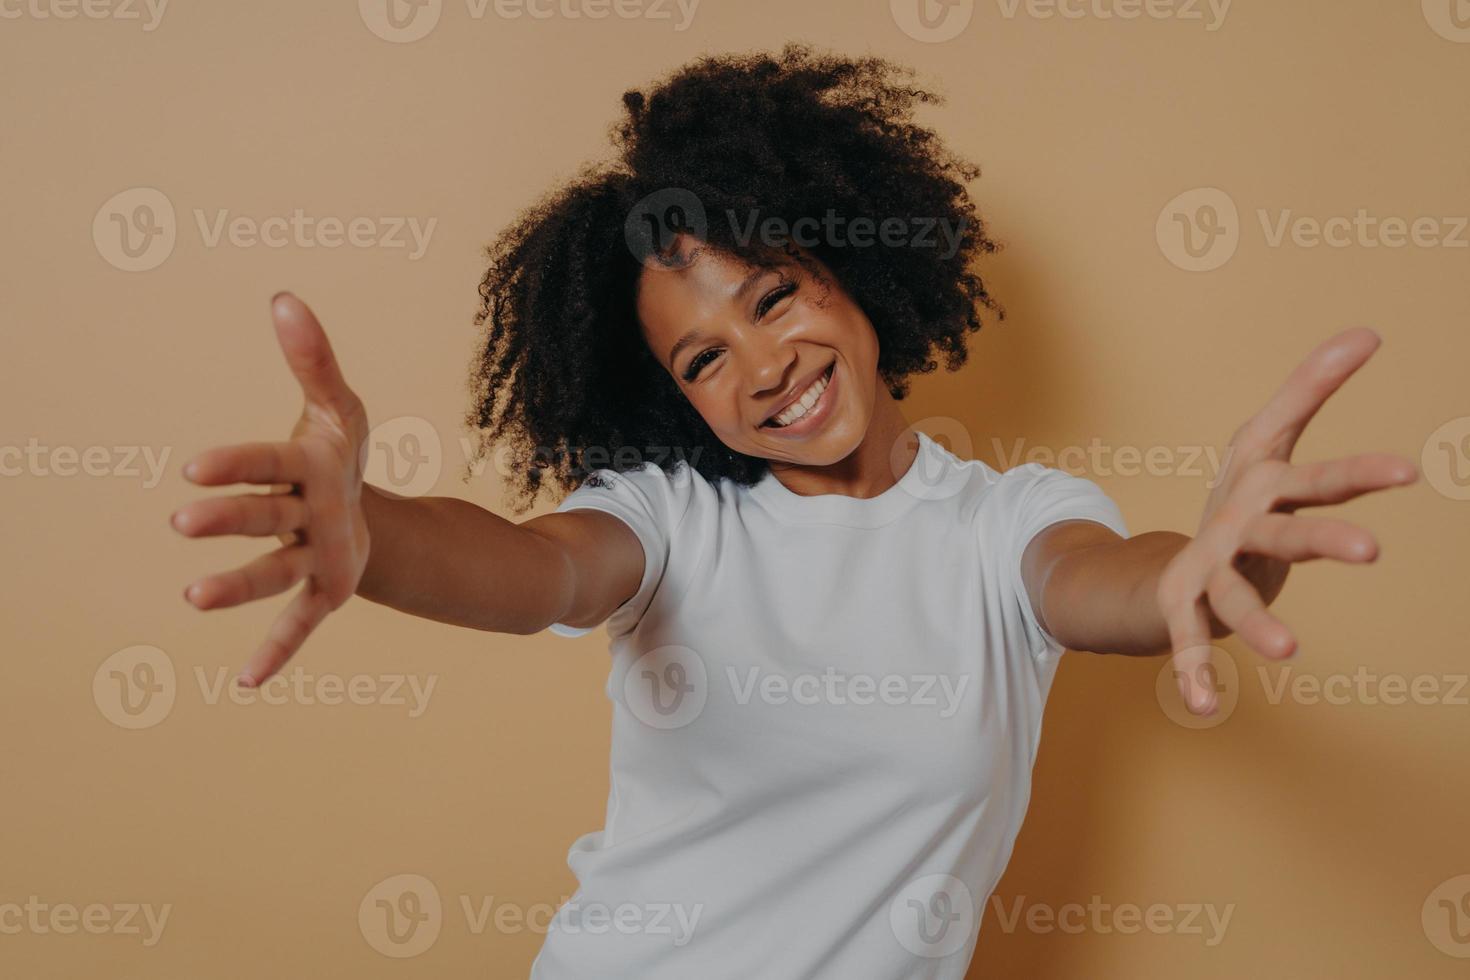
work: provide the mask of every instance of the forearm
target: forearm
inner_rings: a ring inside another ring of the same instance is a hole
[[[1168,626],[1155,598],[1160,575],[1173,557],[1192,539],[1173,531],[1153,531],[1117,541],[1092,545],[1062,554],[1047,573],[1042,592],[1042,615],[1048,629],[1069,649],[1133,655],[1151,655],[1169,652]]]
[[[443,497],[400,497],[364,483],[361,499],[370,533],[369,560],[356,594],[407,613],[447,623],[490,631],[523,634],[538,632],[552,623],[565,604],[567,573],[565,558],[551,541],[465,500]]]

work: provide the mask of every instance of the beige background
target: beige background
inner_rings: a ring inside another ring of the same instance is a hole
[[[203,615],[179,596],[188,581],[260,553],[259,540],[185,541],[166,526],[171,511],[196,495],[178,468],[207,445],[286,436],[300,403],[268,324],[268,296],[289,287],[316,308],[375,423],[412,416],[442,437],[432,489],[508,513],[497,473],[458,479],[481,245],[552,181],[603,152],[620,95],[703,52],[777,47],[788,38],[899,59],[950,98],[922,117],[985,170],[972,189],[1005,250],[983,270],[1010,317],[978,335],[969,368],[917,382],[907,417],[997,466],[1020,438],[1026,447],[1165,448],[1171,472],[1132,473],[1116,455],[1080,468],[1117,499],[1132,529],[1194,530],[1210,473],[1188,455],[1220,444],[1316,342],[1353,323],[1375,326],[1385,343],[1302,438],[1299,460],[1381,449],[1427,459],[1420,484],[1334,509],[1380,536],[1377,566],[1300,566],[1275,607],[1301,637],[1295,676],[1368,678],[1341,703],[1270,695],[1282,671],[1229,639],[1238,703],[1223,723],[1195,731],[1175,722],[1154,689],[1164,662],[1068,654],[1052,692],[1029,818],[985,920],[972,977],[1460,977],[1470,948],[1447,930],[1469,875],[1467,649],[1468,443],[1466,243],[1272,246],[1257,215],[1431,217],[1445,239],[1470,210],[1470,134],[1464,112],[1470,40],[1438,2],[1235,3],[1220,23],[1205,5],[1125,21],[1123,0],[1098,0],[1074,20],[985,1],[953,39],[927,43],[905,33],[887,3],[703,1],[682,31],[679,17],[511,19],[446,1],[433,31],[407,44],[374,35],[372,3],[171,4],[153,29],[141,4],[95,19],[30,0],[0,19],[3,364],[4,534],[0,903],[170,907],[162,936],[0,930],[0,973],[7,977],[403,976],[524,977],[543,935],[495,908],[538,920],[576,887],[564,855],[575,836],[600,826],[607,787],[606,636],[517,638],[450,628],[356,600],[329,620],[293,666],[309,683],[358,683],[370,704],[235,704],[216,696],[286,599]],[[436,220],[428,249],[206,244],[194,215],[264,218],[300,208],[311,217]],[[437,939],[412,959],[381,955],[357,913],[398,874],[424,875],[443,899]],[[1195,188],[1219,188],[1239,210],[1237,250],[1211,272],[1180,269],[1166,204]],[[1223,942],[1187,928],[1125,934],[1110,912],[1078,929],[1005,924],[1015,903],[1054,912],[1093,901],[1185,920],[1191,905],[1231,911]],[[135,215],[134,188],[156,188],[174,208],[175,248],[150,271],[123,271],[111,214]],[[127,715],[115,674],[146,680],[137,647],[153,647],[155,699]],[[387,701],[390,674],[436,685],[421,715]],[[1373,684],[1396,677],[1439,694],[1392,705]],[[128,455],[167,453],[156,483]],[[91,446],[93,474],[62,475]],[[48,453],[20,464],[30,439]]]

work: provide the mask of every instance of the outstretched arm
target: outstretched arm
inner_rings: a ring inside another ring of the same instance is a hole
[[[244,686],[259,685],[283,667],[327,615],[356,595],[426,618],[491,631],[530,634],[557,622],[573,626],[597,623],[635,592],[643,573],[643,548],[634,532],[616,517],[587,509],[548,514],[517,524],[465,500],[439,497],[405,498],[363,483],[361,452],[369,431],[365,406],[344,380],[323,328],[301,300],[285,292],[273,298],[271,310],[278,343],[305,396],[302,413],[288,440],[213,447],[195,456],[184,472],[198,486],[271,485],[291,492],[251,493],[192,501],[172,513],[169,523],[190,538],[232,535],[280,538],[282,545],[240,567],[202,577],[185,589],[186,600],[200,610],[219,610],[277,595],[300,583],[302,588],[281,611],[239,675]]]
[[[1184,700],[1194,714],[1211,714],[1216,708],[1213,690],[1202,681],[1210,660],[1210,641],[1234,633],[1265,657],[1281,660],[1297,648],[1292,632],[1265,608],[1279,595],[1291,563],[1322,558],[1358,563],[1375,561],[1379,547],[1371,532],[1339,519],[1296,515],[1299,507],[1341,503],[1372,491],[1414,483],[1419,475],[1413,461],[1392,453],[1367,453],[1309,464],[1292,464],[1289,459],[1300,434],[1322,405],[1376,350],[1381,340],[1371,329],[1354,327],[1322,343],[1292,373],[1266,406],[1237,430],[1230,441],[1225,471],[1208,498],[1196,536],[1152,531],[1126,540],[1099,524],[1085,521],[1060,521],[1033,537],[1023,557],[1022,575],[1040,623],[1070,649],[1137,654],[1172,652]]]

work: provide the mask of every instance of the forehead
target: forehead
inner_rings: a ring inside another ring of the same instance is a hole
[[[768,269],[708,246],[700,240],[680,235],[676,263],[669,268],[644,266],[640,274],[637,298],[637,312],[645,334],[655,353],[662,359],[676,340],[690,330],[701,330],[740,301],[742,292]]]

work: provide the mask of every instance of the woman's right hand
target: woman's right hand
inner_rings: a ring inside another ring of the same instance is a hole
[[[171,526],[189,538],[234,534],[256,537],[278,536],[284,545],[238,568],[200,578],[184,590],[187,601],[202,610],[230,607],[284,592],[300,581],[306,583],[278,617],[238,678],[242,686],[255,687],[278,671],[324,618],[354,595],[367,565],[370,540],[362,503],[362,461],[360,453],[369,432],[365,408],[343,379],[323,329],[309,309],[293,295],[283,292],[272,298],[271,309],[278,342],[306,397],[302,413],[287,441],[246,443],[207,449],[185,466],[184,477],[203,487],[241,483],[277,485],[277,492],[202,499],[185,505],[171,515]]]

